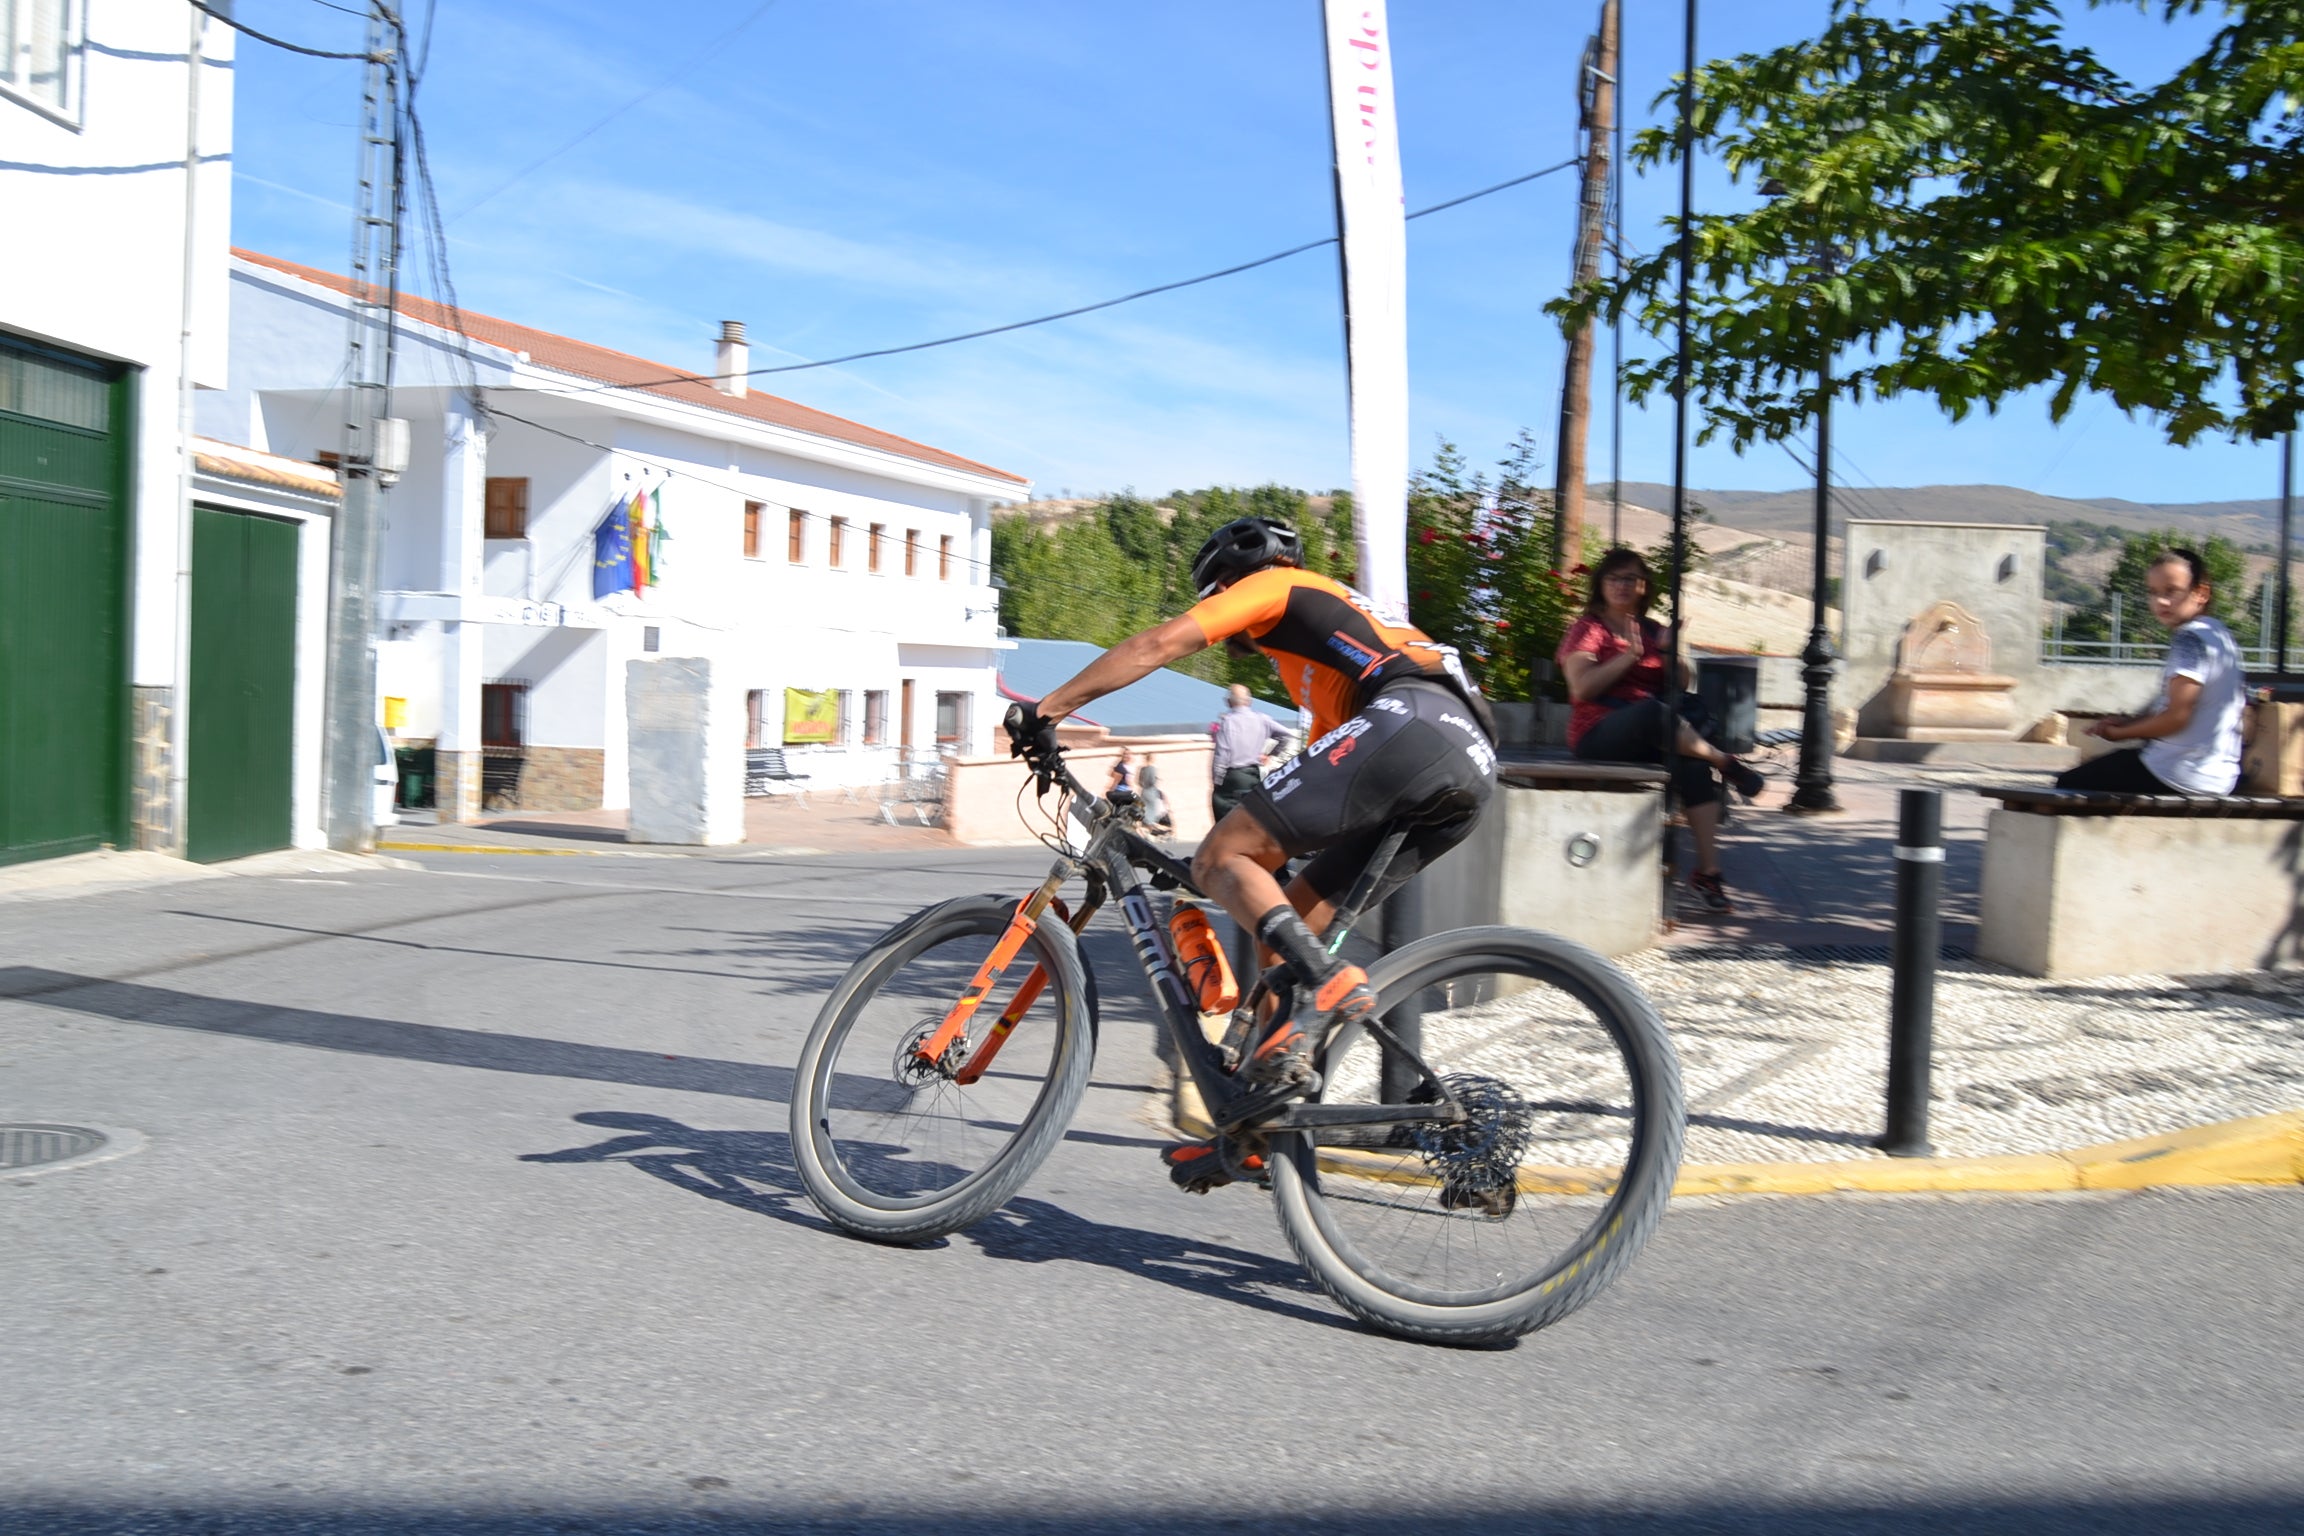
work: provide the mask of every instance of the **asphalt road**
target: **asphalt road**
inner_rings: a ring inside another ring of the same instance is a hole
[[[135,1130],[145,1149],[101,1165],[0,1180],[0,1533],[309,1532],[509,1536],[550,1531],[1165,1532],[1223,1531],[2304,1531],[2304,1192],[2286,1190],[2050,1199],[1756,1201],[1679,1207],[1627,1279],[1582,1314],[1507,1351],[1448,1351],[1375,1337],[1342,1318],[1298,1272],[1259,1193],[1176,1194],[1154,1159],[1152,1040],[1113,929],[1095,942],[1108,1006],[1094,1086],[1071,1138],[1006,1213],[931,1250],[878,1249],[830,1233],[797,1189],[783,1132],[790,1063],[821,992],[875,931],[932,897],[1027,885],[1040,862],[1022,853],[797,858],[433,858],[431,871],[235,879],[0,906],[0,1117]]]

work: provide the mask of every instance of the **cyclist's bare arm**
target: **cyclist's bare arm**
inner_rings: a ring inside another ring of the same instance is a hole
[[[1036,712],[1051,722],[1059,721],[1093,701],[1143,678],[1162,667],[1202,650],[1210,643],[1197,621],[1187,613],[1117,643],[1075,677],[1039,701]]]

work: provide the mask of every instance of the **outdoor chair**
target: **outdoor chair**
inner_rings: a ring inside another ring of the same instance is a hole
[[[808,804],[805,785],[812,775],[792,773],[781,748],[748,749],[745,793],[747,797],[767,796],[782,791],[796,795],[803,807]]]

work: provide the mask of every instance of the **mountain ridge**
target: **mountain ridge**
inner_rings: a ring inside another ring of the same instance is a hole
[[[2199,538],[2218,533],[2244,545],[2268,544],[2277,537],[2278,499],[2266,498],[2194,503],[2145,503],[2110,497],[2087,499],[2056,497],[2003,485],[1982,484],[1905,487],[1834,487],[1834,516],[1864,519],[2010,524],[2085,521],[2140,532],[2171,528]],[[1814,523],[1814,492],[1809,489],[1777,492],[1690,488],[1689,499],[1707,509],[1717,523],[1763,533],[1806,532]],[[1623,500],[1649,507],[1669,507],[1671,487],[1652,482],[1624,482]],[[1587,523],[1604,522],[1612,491],[1608,481],[1588,486]]]

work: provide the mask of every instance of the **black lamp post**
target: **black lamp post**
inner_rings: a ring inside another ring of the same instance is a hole
[[[1794,814],[1820,814],[1842,810],[1835,794],[1831,765],[1834,741],[1830,696],[1835,657],[1826,622],[1830,512],[1830,419],[1832,395],[1832,348],[1827,340],[1819,355],[1815,466],[1814,544],[1811,591],[1812,625],[1803,653],[1804,708],[1799,760],[1793,791],[1784,809]],[[1830,277],[1835,254],[1829,241],[1820,242],[1816,255],[1818,277]],[[1763,195],[1782,196],[1786,189],[1772,178],[1763,185]]]

